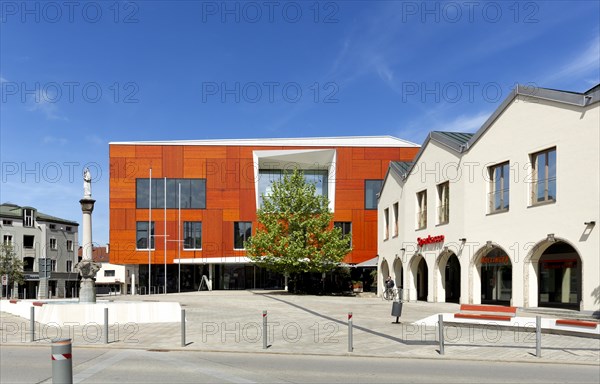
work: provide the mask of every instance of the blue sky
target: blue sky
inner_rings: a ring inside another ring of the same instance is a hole
[[[225,2],[199,1],[111,1],[66,2],[8,1],[0,2],[0,111],[1,201],[33,206],[45,213],[81,222],[82,170],[87,163],[94,178],[93,195],[97,200],[94,216],[94,243],[108,243],[108,143],[113,141],[367,135],[391,135],[420,144],[430,130],[475,131],[517,83],[582,92],[600,82],[600,1],[453,2],[367,1],[256,1]]]

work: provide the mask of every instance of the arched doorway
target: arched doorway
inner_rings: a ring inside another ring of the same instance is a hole
[[[390,274],[389,266],[387,260],[384,259],[381,265],[380,274],[378,284],[378,290],[382,293],[385,289],[385,281],[386,279]]]
[[[447,302],[459,303],[460,299],[460,289],[461,283],[460,268],[460,264],[458,258],[454,253],[448,259],[445,266],[444,278],[445,300]]]
[[[427,301],[428,295],[428,269],[427,264],[424,258],[421,256],[417,266],[416,280],[417,300],[423,301]]]
[[[512,297],[512,264],[509,257],[504,250],[496,246],[491,246],[489,251],[485,252],[479,261],[480,274],[481,278],[481,303],[486,304],[510,305]]]
[[[394,280],[396,287],[400,289],[403,288],[403,269],[402,262],[399,258],[394,261],[394,270],[395,280]]]
[[[550,307],[574,309],[578,310],[582,296],[581,277],[582,271],[581,264],[581,260],[576,250],[570,245],[564,242],[559,241],[552,244],[542,253],[538,263],[538,305],[541,307]]]

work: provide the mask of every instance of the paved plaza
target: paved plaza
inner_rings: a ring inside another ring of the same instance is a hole
[[[392,303],[373,297],[301,296],[276,291],[212,291],[162,295],[138,296],[115,296],[100,298],[118,301],[178,301],[186,312],[186,347],[181,347],[181,323],[138,324],[134,323],[111,325],[109,329],[109,347],[117,349],[214,351],[248,353],[373,356],[391,358],[455,359],[512,362],[554,362],[593,365],[600,365],[600,342],[598,338],[544,333],[542,337],[542,357],[535,357],[536,350],[534,324],[525,324],[517,328],[505,328],[493,323],[483,326],[461,325],[445,323],[445,354],[440,355],[437,327],[425,324],[422,320],[439,313],[454,313],[459,311],[459,304],[414,302],[404,303],[400,324],[395,324],[391,312]],[[102,324],[71,324],[61,327],[54,324],[37,324],[35,342],[29,342],[29,321],[2,311],[1,316],[2,345],[20,345],[48,347],[50,340],[59,337],[73,338],[73,348],[105,348]],[[268,349],[263,348],[262,332],[263,310],[267,310],[268,332]],[[348,312],[352,312],[353,334],[353,352],[348,351]]]

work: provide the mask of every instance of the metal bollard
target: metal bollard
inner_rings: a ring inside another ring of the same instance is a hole
[[[267,349],[268,347],[268,337],[267,318],[267,311],[265,310],[264,309],[262,314],[263,322],[263,330],[262,334],[263,340],[263,349]]]
[[[108,344],[109,342],[109,329],[108,312],[108,308],[104,308],[104,344]]]
[[[353,322],[352,318],[353,316],[352,312],[348,312],[348,352],[353,352]]]
[[[185,347],[186,345],[186,327],[185,323],[186,319],[185,309],[181,309],[181,347]]]
[[[71,339],[53,339],[51,348],[52,368],[52,382],[55,384],[73,384],[72,361],[72,346]]]
[[[30,342],[34,342],[35,340],[35,308],[33,305],[30,309]]]
[[[541,358],[541,316],[536,316],[536,357]]]
[[[444,355],[445,354],[444,347],[444,331],[443,326],[444,328],[443,321],[443,314],[439,314],[438,317],[438,325],[439,343],[439,347],[440,355]]]

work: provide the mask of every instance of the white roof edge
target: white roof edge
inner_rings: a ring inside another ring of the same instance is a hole
[[[109,145],[167,145],[210,146],[236,145],[239,146],[299,146],[322,147],[394,147],[421,147],[418,144],[391,136],[347,136],[345,137],[312,137],[290,138],[273,138],[251,139],[219,139],[197,140],[180,140],[158,141],[140,141],[118,142],[109,142]]]

